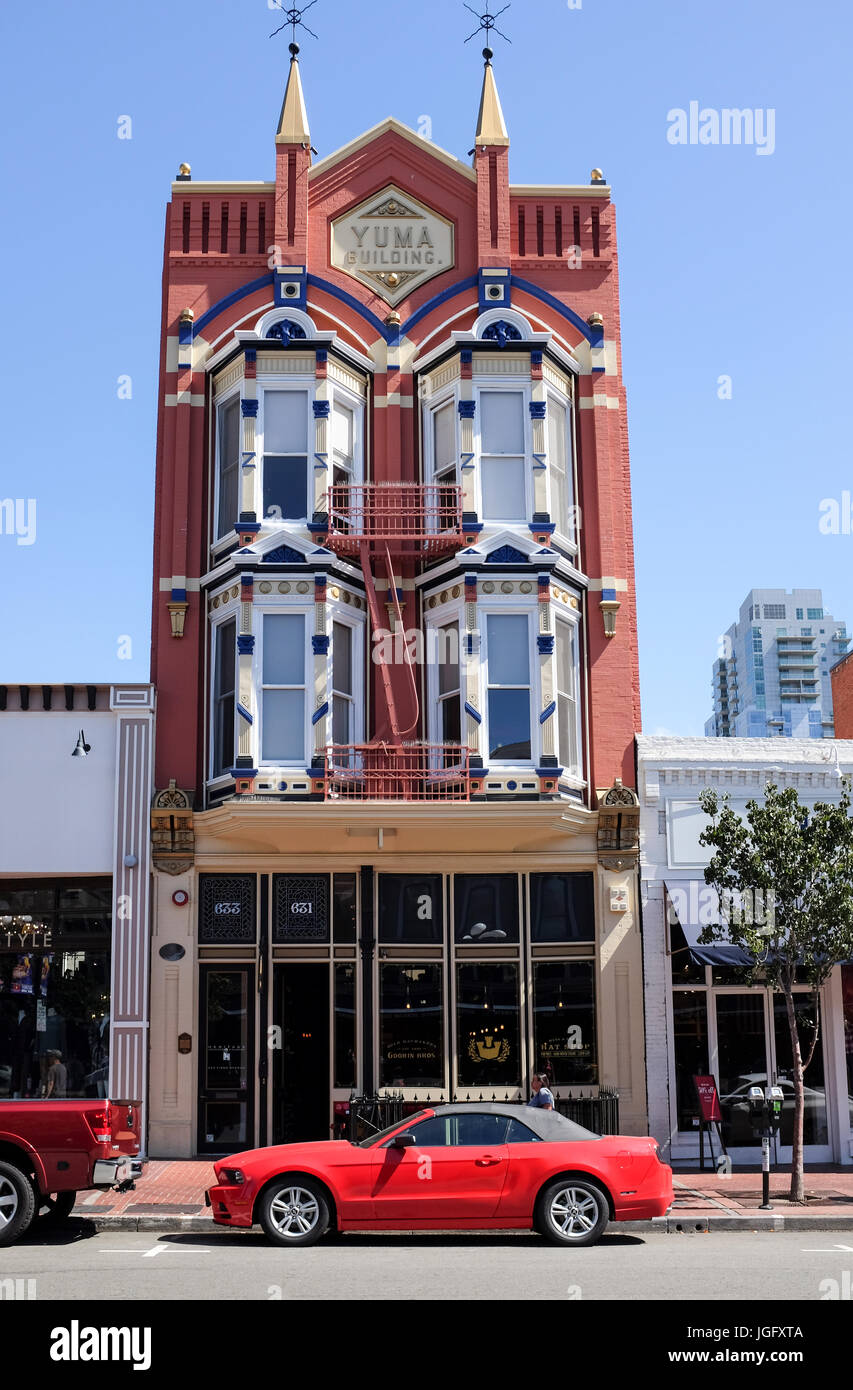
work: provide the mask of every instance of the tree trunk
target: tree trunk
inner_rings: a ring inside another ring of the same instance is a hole
[[[793,1078],[795,1107],[793,1125],[790,1199],[792,1203],[805,1204],[803,1161],[804,1098],[804,1076],[799,1036],[792,988],[787,984],[784,989],[793,1060]]]

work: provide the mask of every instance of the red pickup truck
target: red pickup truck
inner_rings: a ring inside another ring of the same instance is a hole
[[[70,1214],[78,1191],[88,1189],[130,1189],[145,1167],[139,1156],[141,1104],[137,1101],[107,1100],[40,1099],[36,1100],[0,1100],[0,1246],[10,1245],[27,1230],[35,1218],[58,1221]]]

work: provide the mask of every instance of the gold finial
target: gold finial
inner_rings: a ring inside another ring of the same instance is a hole
[[[510,143],[498,93],[491,60],[492,53],[490,49],[484,49],[485,65],[484,75],[475,141],[475,146],[498,146],[507,147]]]
[[[178,178],[181,179],[191,179],[191,167],[189,163],[184,162],[179,165]]]
[[[182,309],[180,316],[181,322],[194,322],[194,310],[189,307]]]
[[[595,168],[591,171],[590,178],[590,183],[604,183],[605,181],[603,171],[599,168]]]
[[[388,314],[385,320],[386,326],[393,327],[400,326],[402,321],[398,311],[395,310]]]
[[[310,147],[310,134],[306,106],[301,81],[298,59],[299,47],[293,42],[290,46],[291,58],[290,69],[276,136],[276,144],[297,144]]]
[[[603,315],[599,312],[595,311],[589,314],[587,321],[590,327],[604,328],[604,320]]]

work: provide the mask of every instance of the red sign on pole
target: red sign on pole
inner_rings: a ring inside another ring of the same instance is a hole
[[[703,1122],[721,1122],[722,1118],[716,1083],[714,1076],[694,1076],[693,1080],[696,1091],[700,1109],[700,1115]]]

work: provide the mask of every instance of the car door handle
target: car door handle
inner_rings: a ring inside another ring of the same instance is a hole
[[[475,1162],[476,1166],[492,1166],[503,1162],[503,1158],[488,1155],[477,1159]]]

